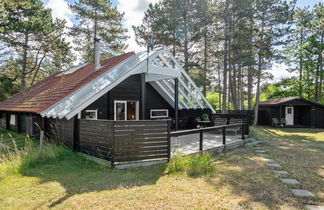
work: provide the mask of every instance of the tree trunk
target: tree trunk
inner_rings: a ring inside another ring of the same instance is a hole
[[[26,81],[27,65],[28,48],[28,38],[29,40],[28,32],[25,32],[25,37],[23,49],[23,62],[21,76],[21,83],[20,90],[24,90],[26,87]]]
[[[247,77],[248,82],[247,86],[248,90],[248,110],[252,110],[252,94],[253,76],[253,67],[251,63],[250,63],[247,70],[248,70],[247,75],[248,79]],[[252,57],[254,57],[253,52],[253,39],[252,41],[253,33],[253,20],[254,19],[250,18],[250,31],[249,29],[250,35],[250,41],[249,54],[251,61],[249,62],[252,62]]]
[[[315,100],[318,104],[319,102],[319,85],[320,69],[320,53],[318,56],[318,60],[315,76]]]
[[[255,112],[254,121],[253,125],[256,126],[258,121],[258,111],[259,107],[260,93],[260,82],[261,76],[262,64],[262,60],[261,53],[259,53],[258,58],[258,65],[257,82],[256,99],[255,108]]]
[[[247,77],[248,83],[248,110],[252,110],[252,88],[253,78],[253,74],[252,69],[253,69],[251,65],[249,65],[248,68],[248,75],[247,73],[248,79]]]
[[[185,31],[184,36],[185,34],[184,45],[184,68],[187,73],[189,70],[188,62],[189,62],[188,41],[188,31],[187,26],[188,28],[187,17],[185,13],[184,15],[184,19]]]
[[[324,75],[323,68],[323,50],[321,50],[319,54],[319,64],[320,62],[319,70],[320,74],[319,85],[319,89],[318,102],[320,103],[322,99],[323,91],[323,73]],[[320,45],[322,48],[323,44],[323,39],[324,33],[322,33],[321,36],[321,45]]]
[[[31,81],[30,85],[33,85],[38,74],[42,63],[44,58],[45,58],[46,54],[45,52],[44,54],[40,60],[37,66],[36,71],[34,69],[35,72]],[[37,59],[36,62],[37,64]]]
[[[242,85],[242,78],[241,80],[242,75],[242,71],[241,64],[238,64],[238,73],[237,78],[238,78],[237,99],[238,109],[242,109],[242,91],[243,93],[242,88],[243,88]]]
[[[244,94],[244,90],[243,85],[244,87],[243,78],[243,74],[241,77],[241,82],[242,86],[241,91],[241,98],[240,96],[241,100],[241,110],[245,110],[244,102],[245,100]]]
[[[264,17],[263,15],[261,26],[261,31],[259,47],[258,58],[258,65],[257,82],[256,98],[255,109],[254,121],[253,125],[256,126],[258,122],[258,112],[259,108],[260,92],[260,85],[262,65],[263,59],[262,60],[263,46],[262,48],[263,44],[264,28]]]
[[[204,37],[204,78],[205,82],[203,86],[203,93],[206,98],[207,81],[207,55],[208,57],[207,52],[207,43],[208,45],[207,38],[207,33],[205,30]]]
[[[222,106],[222,102],[221,95],[222,97],[221,91],[222,93],[221,84],[221,78],[220,67],[220,63],[218,60],[217,74],[218,72],[218,86],[219,90],[218,88],[219,98],[219,108],[220,110]]]
[[[224,44],[224,63],[223,80],[223,88],[222,105],[222,113],[226,113],[227,96],[227,39],[226,37]]]
[[[301,52],[300,51],[299,60],[299,97],[302,97],[302,89],[303,89],[302,85],[302,81],[303,65],[303,57]],[[302,47],[303,41],[303,29],[301,29],[300,36],[300,47]]]
[[[224,39],[225,37],[224,44],[224,61],[223,66],[224,64],[223,75],[223,88],[222,105],[222,113],[226,113],[227,97],[227,73],[228,51],[228,33],[227,35],[228,29],[227,14],[225,14],[224,19]],[[225,0],[225,8],[227,11],[228,5],[228,0]]]

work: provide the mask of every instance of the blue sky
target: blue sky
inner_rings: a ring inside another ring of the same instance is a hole
[[[299,7],[314,6],[314,5],[319,3],[324,1],[318,0],[297,0],[297,6]]]
[[[111,0],[112,4],[117,7],[117,9],[125,14],[123,24],[128,30],[127,36],[131,37],[127,40],[128,47],[127,51],[140,51],[145,49],[137,45],[135,41],[135,37],[134,33],[132,29],[132,25],[139,25],[144,15],[144,11],[148,8],[149,3],[155,3],[160,0]],[[65,19],[67,23],[66,25],[70,28],[73,24],[73,14],[69,8],[67,3],[72,3],[76,0],[43,0],[43,1],[47,7],[52,9],[53,16],[61,19]],[[270,71],[274,75],[274,79],[277,80],[294,75],[293,73],[289,73],[286,69],[289,68],[284,64],[275,64]],[[313,6],[323,1],[324,0],[297,0],[297,7]],[[70,38],[66,38],[71,42]]]
[[[123,24],[128,30],[128,36],[130,37],[127,43],[129,47],[128,50],[133,51],[138,51],[143,49],[136,44],[135,39],[134,33],[132,29],[132,25],[139,25],[144,15],[144,12],[147,8],[149,3],[154,3],[160,0],[111,0],[112,4],[117,7],[120,11],[125,13]],[[68,7],[68,3],[73,3],[77,0],[43,0],[46,5],[53,10],[53,16],[66,20],[69,27],[73,24],[73,15],[71,11]],[[320,0],[297,0],[297,6],[299,7],[312,6],[322,1]]]

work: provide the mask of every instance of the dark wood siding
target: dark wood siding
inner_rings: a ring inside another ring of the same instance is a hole
[[[294,106],[294,125],[297,126],[319,128],[324,128],[324,106],[305,100],[297,100],[299,99],[278,105],[263,105],[259,107],[259,112],[258,125],[272,125],[272,118],[276,117],[279,118],[280,116],[280,106],[281,108],[281,117],[284,118],[285,116],[285,108],[288,106]]]
[[[107,93],[91,104],[85,109],[82,112],[82,118],[85,118],[85,110],[97,110],[98,112],[98,119],[106,119],[113,120],[114,118],[114,101],[117,100],[125,100],[140,101],[140,75],[132,75],[126,79]]]
[[[280,118],[280,107],[263,106],[259,108],[258,124],[261,125],[271,125],[272,123],[272,118]],[[283,113],[281,113],[281,117],[284,117]],[[283,107],[282,110],[284,109]]]
[[[153,88],[151,84],[147,83],[146,84],[146,106],[145,115],[146,119],[150,119],[150,110],[153,109],[168,109],[169,111],[169,117],[174,117],[174,110],[172,106]]]
[[[139,74],[137,75],[133,75],[129,77],[111,90],[109,93],[109,119],[112,120],[114,119],[114,101],[117,100],[124,100],[139,101],[140,103],[140,76]]]
[[[310,127],[311,125],[311,106],[294,106],[294,124],[296,125],[300,125]]]
[[[160,158],[168,158],[168,140],[167,135],[168,127],[167,121],[116,121],[114,124],[114,150],[113,154],[115,162],[122,162],[153,159]]]
[[[93,120],[85,120],[80,120],[79,138],[80,151],[94,156],[106,159],[111,159],[111,153],[113,142],[113,122],[109,121],[99,120],[101,121]]]
[[[132,75],[115,87],[110,91],[101,97],[82,111],[82,118],[85,118],[85,110],[98,110],[98,119],[103,119],[114,120],[114,101],[116,100],[137,101],[141,103],[140,99],[141,95],[140,90],[140,74],[136,75]],[[168,103],[149,83],[146,83],[146,104],[145,115],[146,119],[150,119],[150,109],[168,109],[170,117],[174,117],[174,111],[172,107]],[[141,115],[141,110],[139,114]],[[138,105],[141,106],[141,104]]]
[[[324,128],[324,108],[321,108],[317,106],[313,106],[312,105],[310,113],[311,112],[312,123],[312,127],[319,128]]]

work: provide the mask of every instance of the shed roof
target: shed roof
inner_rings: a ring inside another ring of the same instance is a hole
[[[283,98],[279,98],[271,99],[269,100],[264,102],[260,102],[260,104],[258,105],[265,106],[270,106],[281,105],[289,102],[296,101],[300,101],[306,104],[309,104],[314,105],[319,107],[324,108],[324,105],[310,101],[300,97],[287,97]]]
[[[260,102],[259,106],[260,105],[277,105],[291,101],[298,99],[300,99],[300,97],[286,97],[284,98],[279,98],[271,99],[267,101],[263,102]]]

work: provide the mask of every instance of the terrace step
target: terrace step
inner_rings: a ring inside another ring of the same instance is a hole
[[[276,163],[268,163],[266,164],[270,167],[274,167],[281,168],[281,165]]]
[[[261,153],[257,155],[261,157],[267,157],[265,158],[271,157],[267,154],[263,154]]]
[[[307,190],[299,189],[291,189],[291,191],[295,196],[300,197],[314,197],[314,194]]]
[[[324,210],[324,206],[312,205],[305,205],[305,208],[309,210]]]
[[[298,180],[294,179],[284,178],[279,179],[284,183],[287,184],[291,184],[295,185],[296,184],[300,184],[300,182]]]
[[[268,151],[264,150],[255,150],[255,152],[260,153],[266,153]]]
[[[288,175],[288,172],[287,171],[279,170],[272,170],[273,173],[281,175]]]

